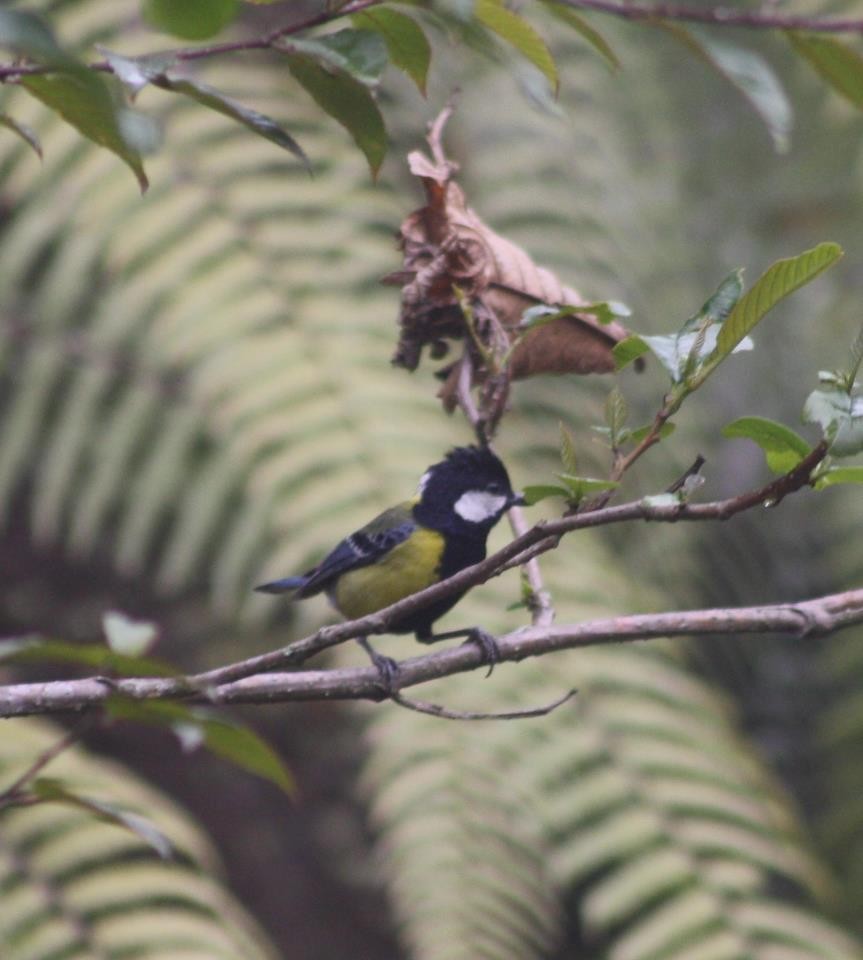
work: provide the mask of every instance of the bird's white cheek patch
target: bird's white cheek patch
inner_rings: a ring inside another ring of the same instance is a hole
[[[507,500],[506,496],[489,493],[485,491],[475,490],[464,493],[455,503],[454,510],[465,521],[475,523],[481,523],[490,519],[498,514],[503,508]]]

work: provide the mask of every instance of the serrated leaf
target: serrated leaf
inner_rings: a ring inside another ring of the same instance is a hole
[[[289,59],[289,69],[296,80],[312,97],[322,109],[346,128],[366,157],[374,178],[377,174],[386,153],[387,139],[383,118],[367,87],[347,73],[337,69],[325,69],[311,57],[304,54],[290,54]]]
[[[377,31],[383,39],[391,62],[410,77],[425,96],[428,71],[431,59],[431,47],[425,34],[419,25],[410,17],[405,14],[389,8],[380,8],[365,11],[354,15],[352,20],[359,27]]]
[[[526,505],[531,506],[545,499],[552,497],[562,497],[567,499],[571,496],[568,489],[562,486],[547,484],[525,485],[522,490]]]
[[[380,33],[371,29],[345,29],[311,39],[292,39],[286,48],[292,52],[303,53],[313,57],[325,66],[330,66],[349,74],[366,85],[373,85],[378,83],[388,63],[388,55],[386,43]]]
[[[786,473],[794,468],[811,450],[811,446],[794,431],[784,425],[765,418],[749,416],[738,419],[722,428],[722,435],[728,438],[745,438],[753,441],[764,451],[768,467],[777,474]]]
[[[517,50],[529,61],[534,64],[547,79],[553,91],[558,91],[559,79],[554,59],[543,39],[527,21],[503,5],[502,0],[474,0],[474,17],[499,37]]]
[[[273,119],[232,99],[216,89],[198,80],[174,77],[169,74],[160,78],[158,86],[187,96],[207,107],[235,120],[260,136],[287,150],[301,161],[307,170],[311,169],[309,159],[297,141],[281,126]]]
[[[575,439],[570,430],[561,422],[559,425],[560,437],[560,452],[561,462],[566,473],[573,474],[577,474],[577,461],[576,444]]]
[[[614,357],[616,370],[621,370],[650,350],[648,345],[643,338],[637,335],[632,335],[618,343],[613,347],[612,352]]]
[[[614,72],[622,65],[613,50],[603,36],[586,20],[569,7],[561,5],[553,0],[542,0],[543,4],[560,20],[572,28],[598,52]]]
[[[803,422],[818,424],[822,429],[824,436],[830,444],[830,454],[841,457],[853,455],[863,451],[863,397],[850,395],[844,390],[820,390],[811,392],[805,403],[803,411]]]
[[[855,484],[863,484],[863,466],[852,466],[848,467],[834,467],[827,470],[819,475],[815,484],[816,490],[835,485],[854,483]]]
[[[829,37],[792,31],[787,31],[786,35],[795,51],[803,57],[827,82],[836,91],[860,109],[863,109],[863,56],[837,39]]]
[[[102,820],[123,827],[136,835],[154,850],[163,860],[173,857],[174,849],[169,838],[147,818],[119,807],[112,803],[80,794],[62,781],[52,778],[37,778],[29,788],[34,796],[45,802],[58,802],[86,810]]]
[[[25,124],[20,123],[13,118],[5,114],[0,114],[0,126],[3,126],[10,130],[31,147],[41,160],[43,156],[40,141],[32,128]]]
[[[722,324],[717,341],[715,355],[710,359],[716,362],[728,355],[779,301],[812,280],[842,256],[843,251],[837,243],[825,242],[795,257],[780,260],[771,265],[753,286],[737,303],[727,320]]]
[[[50,74],[23,76],[19,84],[39,100],[52,109],[87,138],[115,153],[132,169],[143,193],[148,185],[140,153],[130,145],[124,136],[118,120],[118,111],[105,79],[83,66],[68,64]]]
[[[103,632],[110,649],[115,653],[133,657],[138,657],[152,648],[159,635],[158,628],[154,622],[134,620],[120,611],[108,611],[103,614],[102,621]]]
[[[186,40],[205,40],[217,34],[236,18],[239,8],[238,0],[157,0],[145,0],[142,9],[143,18],[154,28]]]

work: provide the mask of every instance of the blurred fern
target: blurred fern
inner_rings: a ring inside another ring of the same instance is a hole
[[[468,432],[441,417],[428,372],[411,380],[387,366],[397,306],[376,284],[396,263],[389,236],[407,207],[394,160],[377,190],[337,127],[321,118],[275,63],[211,64],[205,74],[227,91],[286,121],[318,164],[313,181],[274,148],[218,115],[147,88],[139,105],[164,117],[168,147],[147,163],[152,189],[142,200],[116,158],[91,148],[18,91],[3,91],[10,114],[36,128],[46,153],[41,170],[26,146],[10,136],[0,139],[0,195],[8,211],[0,257],[4,336],[0,338],[0,517],[23,504],[34,540],[64,550],[72,563],[95,554],[127,576],[150,580],[166,593],[205,591],[222,619],[262,619],[270,609],[248,589],[258,579],[300,568],[349,529],[408,490],[424,467]],[[737,731],[737,716],[669,647],[656,644],[611,651],[582,651],[499,671],[490,681],[453,677],[429,695],[485,710],[541,702],[577,685],[578,701],[542,721],[492,726],[449,725],[380,706],[368,720],[369,759],[362,783],[380,836],[384,870],[404,940],[418,960],[482,956],[502,960],[547,956],[576,925],[578,946],[612,960],[838,958],[861,956],[861,948],[822,918],[851,902],[810,847],[793,805]],[[578,126],[509,111],[515,87],[497,72],[471,81],[453,133],[468,162],[464,180],[481,213],[595,298],[614,296],[682,318],[704,298],[692,279],[694,254],[678,222],[684,188],[673,160],[682,135],[679,120],[656,109],[657,89],[630,79],[624,95],[610,88],[601,62],[574,45],[562,47],[566,108]],[[615,561],[590,538],[574,539],[543,565],[563,618],[655,603],[645,570],[659,570],[666,590],[698,593],[682,531],[628,540],[626,561]],[[600,420],[606,385],[573,386],[567,380],[519,386],[500,443],[519,483],[551,465],[560,418],[581,428]],[[85,45],[121,34],[130,47],[143,42],[126,24],[129,6],[105,0],[48,5],[64,39]],[[519,593],[512,574],[478,589],[451,617],[497,629],[517,624],[519,616],[500,613]],[[414,145],[419,136],[417,94],[398,91],[388,105],[397,135]],[[300,631],[321,619],[323,604],[293,610]],[[634,73],[653,60],[615,37]],[[655,468],[658,479],[677,470],[673,454]],[[388,652],[414,651],[406,642],[386,640]],[[733,579],[731,552],[715,561]],[[464,69],[453,55],[447,84]],[[667,162],[641,164],[644,150]],[[633,576],[612,573],[621,562]]]
[[[220,958],[224,960],[264,960],[275,956],[252,922],[211,877],[216,865],[209,845],[188,817],[117,764],[88,756],[81,748],[73,748],[51,762],[50,773],[89,797],[146,815],[172,841],[174,857],[161,861],[140,837],[113,824],[96,820],[89,811],[55,803],[3,809],[0,849],[0,944],[6,960],[51,960],[63,956]],[[16,719],[13,735],[0,737],[0,787],[13,780],[58,739],[60,731],[46,723]]]

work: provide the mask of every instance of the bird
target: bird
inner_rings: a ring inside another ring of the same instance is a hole
[[[457,446],[422,474],[415,497],[384,511],[366,525],[343,539],[317,565],[300,575],[292,576],[255,586],[256,591],[271,594],[288,594],[296,601],[324,593],[335,608],[348,619],[355,619],[375,612],[485,559],[488,534],[508,509],[525,503],[523,494],[513,490],[507,470],[495,453],[486,446]],[[387,630],[399,634],[413,633],[419,642],[428,643],[463,635],[478,643],[491,668],[499,656],[493,638],[477,627],[434,634],[433,624],[459,602],[467,591],[461,590],[395,620]],[[398,670],[394,660],[377,654],[364,636],[358,640],[376,665],[386,690],[391,693]]]

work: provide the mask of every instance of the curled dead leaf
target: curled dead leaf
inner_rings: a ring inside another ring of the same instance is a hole
[[[467,203],[464,193],[454,179],[457,167],[445,158],[439,144],[430,138],[434,160],[416,150],[407,156],[409,168],[423,183],[427,204],[409,215],[402,224],[397,238],[403,254],[403,267],[383,280],[402,287],[400,337],[392,362],[413,371],[419,365],[425,346],[438,358],[446,351],[446,340],[466,340],[475,381],[519,379],[543,374],[606,373],[615,370],[612,348],[629,334],[619,322],[602,323],[589,313],[579,313],[577,307],[587,303],[573,288],[563,285],[553,272],[537,265],[522,248],[490,229]],[[572,313],[527,330],[521,325],[525,310],[537,305],[576,307]],[[455,406],[460,364],[442,372],[446,379],[441,395],[448,408]]]

